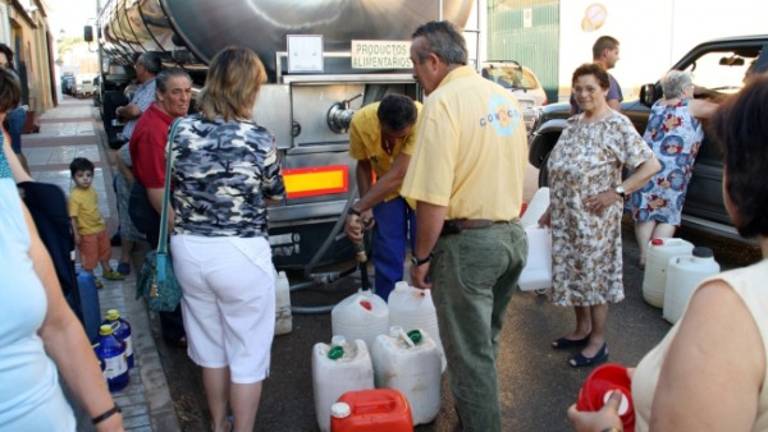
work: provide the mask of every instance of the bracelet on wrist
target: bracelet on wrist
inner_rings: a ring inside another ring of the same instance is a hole
[[[121,408],[115,402],[113,407],[101,414],[92,418],[91,420],[93,425],[96,425],[100,423],[117,414],[122,412]]]

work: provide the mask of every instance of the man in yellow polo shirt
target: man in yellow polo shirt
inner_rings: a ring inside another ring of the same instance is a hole
[[[374,227],[373,258],[375,273],[375,292],[386,301],[395,283],[403,279],[403,267],[408,239],[414,239],[412,234],[415,222],[413,211],[398,192],[408,166],[415,142],[414,128],[421,105],[407,96],[393,94],[385,97],[379,102],[367,105],[353,115],[350,127],[350,156],[357,160],[356,177],[361,199],[351,207],[347,218],[345,230],[350,239],[355,242],[362,242],[364,227]],[[372,173],[377,177],[376,183],[372,184]]]
[[[417,129],[417,144],[401,190],[403,196],[417,201],[417,232],[411,274],[412,284],[422,288],[434,287],[432,294],[436,306],[441,335],[447,358],[450,382],[457,409],[464,431],[500,432],[501,426],[496,364],[497,344],[504,314],[526,259],[527,243],[524,231],[517,220],[522,202],[523,179],[527,153],[527,141],[519,104],[509,91],[479,76],[467,63],[465,40],[452,24],[442,21],[426,23],[414,32],[411,53],[415,75],[428,95]]]

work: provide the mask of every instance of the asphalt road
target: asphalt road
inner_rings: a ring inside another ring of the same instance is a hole
[[[579,388],[590,370],[574,370],[567,365],[568,353],[553,350],[548,346],[552,340],[567,332],[572,324],[572,314],[569,310],[552,306],[543,297],[526,293],[516,293],[509,305],[502,335],[498,364],[504,431],[570,431],[565,415],[566,408],[575,400]],[[311,374],[311,348],[315,342],[330,340],[330,315],[321,315],[295,315],[293,319],[294,332],[276,338],[273,345],[271,377],[266,381],[255,431],[316,431]],[[611,361],[633,366],[662,338],[670,326],[661,316],[661,311],[646,304],[641,295],[642,271],[636,266],[638,251],[630,227],[624,226],[624,279],[627,299],[610,310],[608,338]],[[158,344],[181,425],[184,431],[206,431],[209,423],[205,398],[199,369],[189,361],[184,350],[166,347],[158,336]],[[696,244],[712,247],[719,262],[726,268],[746,265],[760,258],[756,248],[684,230],[681,235]],[[335,301],[353,292],[359,285],[359,279],[349,278],[330,287],[314,292],[302,292],[294,294],[293,303],[304,305]],[[444,376],[442,410],[433,424],[418,427],[416,431],[453,431],[457,421]],[[156,336],[159,330],[156,321],[153,325]]]
[[[569,353],[551,350],[550,342],[568,332],[573,323],[571,310],[550,305],[543,296],[521,292],[514,295],[508,308],[501,340],[498,366],[504,431],[570,431],[565,414],[567,407],[574,402],[581,384],[588,374],[590,369],[575,370],[567,365]],[[317,341],[329,342],[331,334],[330,314],[320,315],[293,315],[293,333],[276,338],[272,348],[272,375],[266,380],[255,431],[316,431],[311,372],[311,348]],[[630,225],[625,225],[623,233],[624,249],[624,280],[627,299],[610,309],[608,342],[611,361],[634,366],[664,335],[671,326],[662,319],[661,311],[646,304],[641,295],[642,272],[637,265],[638,250]],[[206,402],[199,369],[189,361],[184,350],[166,347],[159,336],[158,322],[153,322],[153,329],[157,339],[180,424],[185,431],[207,431],[209,422]],[[746,265],[759,259],[759,251],[754,247],[683,229],[679,234],[695,244],[711,247],[724,269]],[[333,285],[319,290],[294,293],[291,298],[294,305],[331,304],[354,292],[360,285],[360,278],[350,277]],[[418,432],[444,432],[456,430],[457,418],[444,375],[442,409],[433,424],[417,427]],[[525,196],[530,197],[535,191],[533,180],[525,185]],[[538,172],[530,166],[525,177],[536,180]]]

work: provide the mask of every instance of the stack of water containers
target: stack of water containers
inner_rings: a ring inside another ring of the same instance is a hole
[[[371,291],[360,291],[348,297],[335,306],[331,312],[333,339],[331,346],[322,343],[316,344],[313,353],[313,378],[317,420],[321,430],[325,431],[329,424],[331,406],[344,391],[372,389],[374,384],[372,377],[375,371],[377,387],[386,387],[398,390],[406,397],[413,410],[414,425],[431,422],[438,413],[440,404],[440,378],[445,366],[444,356],[439,340],[439,332],[436,314],[430,291],[417,289],[399,281],[389,298],[389,305]],[[329,356],[336,345],[343,348],[344,344],[354,348],[344,348],[344,352],[350,352],[348,361],[343,356],[333,360]]]
[[[693,250],[694,245],[687,241],[679,238],[655,238],[650,241],[647,250],[646,257],[646,263],[642,287],[643,298],[651,305],[660,308],[664,307],[665,291],[668,265],[671,259],[680,256],[685,256],[690,255]]]
[[[673,324],[681,317],[692,294],[700,283],[706,278],[720,272],[720,266],[715,260],[711,249],[704,247],[695,247],[690,256],[680,256],[671,259],[668,266],[665,296],[664,300],[663,317]]]
[[[690,297],[696,288],[705,278],[719,273],[721,267],[714,259],[711,249],[703,247],[695,247],[690,242],[677,238],[667,238],[663,239],[655,238],[649,244],[642,288],[644,299],[650,304],[657,307],[663,307],[663,317],[674,324],[681,316],[684,311]]]

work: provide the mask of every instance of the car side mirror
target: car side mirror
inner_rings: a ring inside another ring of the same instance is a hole
[[[93,42],[94,38],[93,37],[93,27],[90,25],[86,25],[88,26],[84,26],[83,35],[85,41],[91,43],[89,42]]]
[[[641,87],[640,91],[640,95],[639,97],[641,102],[646,106],[651,107],[658,98],[656,94],[656,88],[655,84],[646,84]]]

